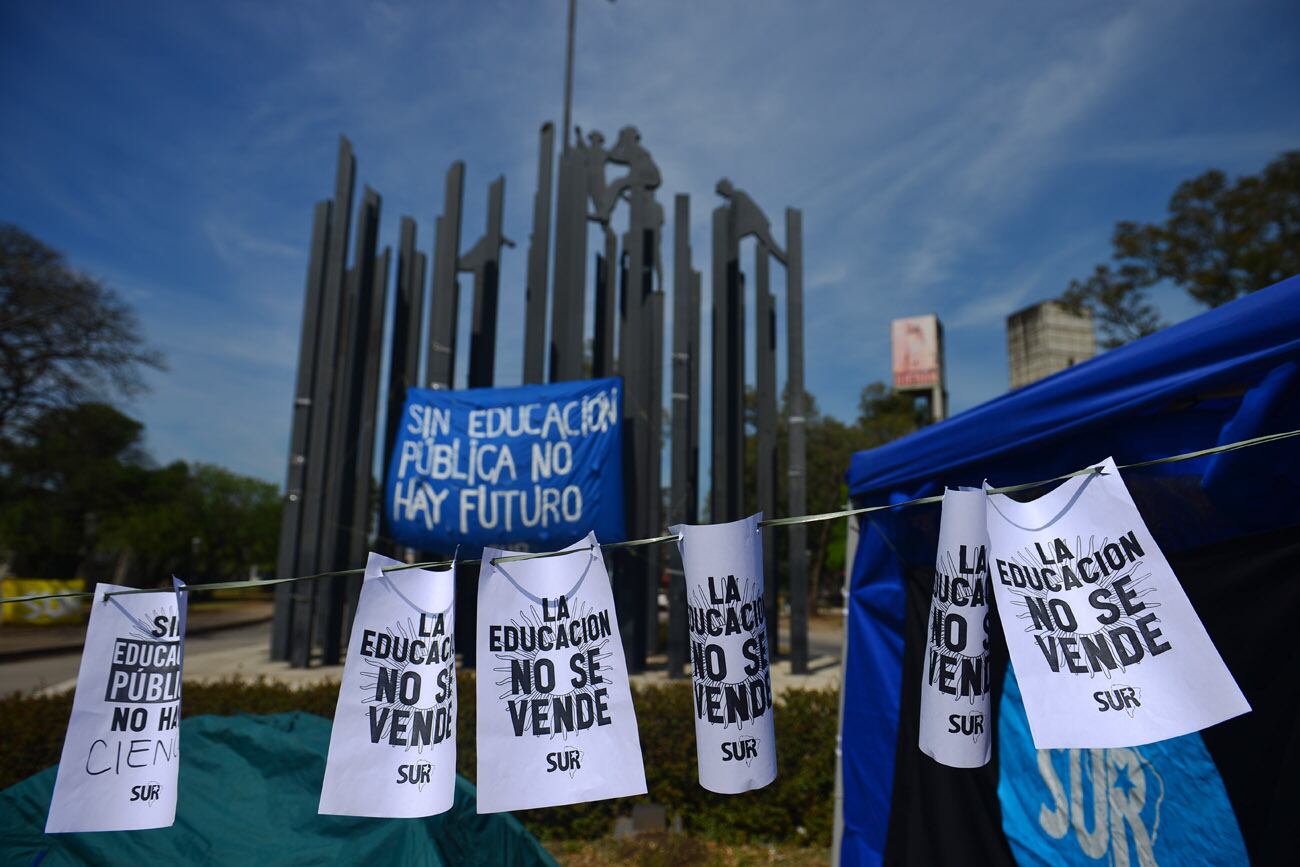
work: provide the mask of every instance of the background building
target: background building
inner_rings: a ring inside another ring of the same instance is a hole
[[[1010,387],[1014,389],[1041,379],[1093,357],[1096,353],[1096,343],[1091,312],[1085,309],[1076,312],[1057,301],[1045,301],[1009,315],[1007,329]]]
[[[891,335],[893,386],[896,391],[906,393],[918,393],[927,395],[932,421],[940,421],[947,416],[947,399],[943,344],[943,327],[935,314],[894,319],[891,324]]]

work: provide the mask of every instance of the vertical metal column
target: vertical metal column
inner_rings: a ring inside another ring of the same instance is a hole
[[[306,463],[308,456],[313,383],[315,372],[322,285],[330,226],[331,202],[323,201],[315,205],[308,269],[304,294],[304,305],[294,403],[291,419],[290,449],[283,502],[276,577],[288,577],[297,574],[298,549],[301,527]],[[270,654],[272,659],[280,660],[289,658],[293,584],[276,585]]]
[[[805,399],[804,382],[803,285],[802,211],[786,208],[787,277],[787,322],[789,417],[788,495],[790,515],[803,515],[806,511]],[[790,639],[792,672],[802,674],[808,671],[808,619],[806,525],[797,524],[790,526],[789,547],[791,632]]]
[[[350,273],[347,310],[336,371],[337,397],[331,409],[331,440],[337,444],[332,471],[325,489],[326,501],[321,535],[323,556],[329,558],[323,569],[337,570],[348,567],[352,533],[366,534],[369,527],[354,527],[357,467],[365,465],[365,495],[368,500],[369,463],[373,455],[373,430],[377,409],[376,400],[366,401],[368,340],[370,335],[381,196],[367,187],[359,210],[353,263]],[[322,664],[335,665],[341,660],[341,639],[346,608],[347,582],[340,575],[324,582],[321,598],[326,602],[320,616]],[[369,429],[371,450],[361,455],[362,432]],[[378,366],[376,357],[372,397],[378,393]]]
[[[470,337],[468,387],[490,387],[494,383],[495,346],[499,301],[499,273],[500,251],[503,244],[514,245],[503,236],[503,222],[504,176],[498,176],[489,187],[487,225],[485,235],[458,262],[458,270],[474,272],[474,292]]]
[[[593,343],[593,377],[611,376],[614,372],[616,319],[618,315],[617,292],[617,238],[607,227],[605,233],[604,255],[597,257],[597,270]]]
[[[692,345],[691,327],[694,274],[692,270],[689,225],[689,197],[679,193],[674,200],[673,331],[671,414],[671,478],[669,524],[692,523],[689,506],[697,494],[690,479],[692,463],[697,458],[691,451],[692,433],[699,421],[692,415],[695,389],[692,379],[693,363],[692,352],[699,349]],[[688,607],[683,569],[678,551],[670,555],[668,601],[668,677],[674,678],[684,677],[683,667],[689,659],[688,626]]]
[[[628,242],[625,235],[618,261],[620,314],[618,372],[623,382],[624,407],[623,451],[625,524],[626,536],[637,538],[640,520],[638,507],[637,433],[631,401],[635,400],[635,382],[639,376],[640,352],[639,308],[635,303],[632,291],[634,270],[627,250]],[[636,648],[640,646],[639,614],[641,606],[639,570],[642,562],[636,551],[623,550],[615,561],[614,572],[616,609],[621,606],[620,628],[629,667],[639,658]]]
[[[739,242],[736,236],[734,206],[725,206],[715,210],[713,279],[714,305],[714,398],[712,470],[714,487],[711,520],[718,523],[744,518],[744,295],[738,259]]]
[[[537,188],[534,196],[533,219],[528,253],[523,356],[523,384],[538,384],[545,381],[546,354],[545,349],[550,231],[550,214],[552,194],[552,175],[554,160],[554,126],[548,121],[541,126]]]
[[[443,215],[436,219],[432,287],[425,383],[432,388],[451,388],[454,382],[457,326],[459,307],[459,287],[457,281],[465,165],[457,160],[449,167],[446,178]]]
[[[344,429],[347,423],[351,363],[352,337],[358,302],[357,272],[354,253],[354,265],[345,271],[338,332],[338,349],[333,362],[334,393],[329,412],[329,435],[332,446],[331,463],[321,495],[323,499],[319,541],[319,571],[335,570],[339,559],[340,516],[343,511],[341,504],[345,489],[344,478],[350,479],[350,473],[342,469],[348,447]],[[336,608],[341,599],[341,578],[332,577],[313,582],[315,617],[313,624],[313,647],[324,647],[331,622],[337,619]],[[354,246],[362,233],[365,205],[358,208],[354,238]]]
[[[632,201],[634,229],[639,226],[641,238],[639,253],[639,293],[641,300],[641,330],[640,351],[643,368],[639,380],[639,476],[641,521],[638,533],[642,538],[661,534],[663,525],[662,482],[662,389],[664,296],[654,287],[654,268],[658,239],[649,217],[656,205],[648,192],[636,191]],[[648,656],[658,652],[658,591],[662,562],[662,548],[650,545],[644,552],[641,581],[643,597],[644,649]]]
[[[775,517],[777,510],[777,459],[776,337],[774,299],[770,289],[770,251],[761,240],[755,246],[755,320],[757,431],[755,460],[758,508],[768,517]],[[776,533],[764,529],[763,550],[764,592],[770,653],[774,658],[779,645],[779,600],[775,545]]]
[[[387,393],[387,407],[381,473],[386,473],[401,423],[402,410],[409,388],[420,384],[419,362],[423,329],[425,256],[416,250],[417,226],[415,219],[403,216],[401,223]],[[379,533],[388,535],[388,508],[380,506]]]
[[[569,149],[561,154],[556,202],[555,253],[551,334],[550,381],[554,382],[581,379],[583,374],[583,331],[585,296],[587,241],[587,185],[585,160],[581,149]]]
[[[317,572],[323,559],[321,540],[325,484],[333,459],[331,450],[338,447],[330,441],[331,407],[335,394],[334,368],[339,342],[340,313],[345,299],[343,288],[356,164],[350,142],[341,135],[328,246],[319,313],[319,336],[312,392],[312,412],[308,440],[311,445],[311,460],[307,463],[304,491],[311,493],[304,498],[297,570],[306,574]],[[289,659],[293,667],[303,668],[309,665],[312,645],[317,582],[295,582],[292,586],[292,615],[290,621]]]
[[[648,412],[644,423],[646,431],[645,498],[645,537],[661,535],[664,527],[662,480],[663,385],[665,292],[652,290],[647,293],[644,306],[649,333],[646,407]],[[645,591],[646,654],[655,654],[661,650],[658,631],[658,593],[663,572],[664,548],[660,544],[647,547]],[[651,285],[654,246],[648,241],[646,247],[647,254],[646,285]],[[653,230],[646,230],[647,240],[653,235]]]
[[[729,310],[727,303],[727,255],[729,231],[729,207],[721,206],[713,210],[712,227],[712,306],[711,411],[711,476],[709,522],[720,523],[730,520],[725,490],[727,482],[725,462],[722,456],[727,449],[726,434],[728,406],[726,397],[727,379],[725,373],[726,360],[729,356],[728,330],[725,326]]]
[[[690,369],[688,383],[690,414],[688,474],[688,486],[689,496],[686,503],[686,519],[688,523],[697,524],[701,522],[700,509],[700,479],[699,474],[700,458],[701,414],[701,378],[700,373],[704,360],[702,354],[702,272],[692,269],[690,279],[690,292],[688,328],[689,338]]]
[[[722,511],[717,519],[721,521],[736,521],[745,516],[745,283],[740,271],[740,248],[732,222],[735,218],[735,210],[728,218],[727,258],[724,262],[723,305],[723,321],[718,330],[724,334],[723,377],[723,443],[722,458],[723,472]]]
[[[726,445],[723,452],[728,482],[725,490],[727,498],[726,520],[737,520],[745,517],[746,509],[744,491],[744,447],[745,435],[744,412],[745,382],[745,286],[739,263],[739,244],[734,235],[728,249],[728,260],[726,264],[726,288],[728,297],[727,342],[729,353],[725,366],[727,388]]]
[[[378,442],[378,400],[380,389],[380,373],[387,294],[387,282],[391,264],[391,249],[387,248],[376,258],[371,247],[372,262],[369,292],[369,311],[362,336],[361,357],[355,361],[362,377],[357,408],[354,412],[358,425],[355,442],[355,464],[353,476],[351,514],[347,521],[346,552],[342,565],[346,567],[363,564],[367,556],[373,511],[371,498],[374,470],[375,447]],[[346,592],[342,612],[342,628],[339,638],[340,648],[346,647],[362,583],[362,576],[352,575],[345,579]],[[375,211],[376,237],[378,228],[378,207]],[[378,490],[383,488],[381,466]]]
[[[633,538],[646,536],[647,468],[649,447],[646,427],[649,355],[644,265],[646,247],[641,210],[634,197],[627,232],[623,238],[626,273],[623,296],[619,365],[624,387],[624,489],[626,533]],[[644,670],[648,642],[646,600],[649,567],[645,549],[627,551],[616,573],[616,607],[619,611],[620,629],[630,672]]]
[[[603,254],[597,252],[594,263],[594,326],[592,340],[591,377],[598,378],[609,376],[613,374],[612,362],[613,354],[611,335],[603,326],[612,313],[611,306],[614,295],[611,284],[613,276],[612,262]]]

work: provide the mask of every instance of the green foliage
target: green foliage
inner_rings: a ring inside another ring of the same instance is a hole
[[[108,405],[89,403],[46,410],[24,426],[20,439],[0,443],[0,545],[10,554],[14,573],[26,577],[72,578],[89,569],[121,582],[147,584],[165,580],[174,573],[195,581],[243,576],[250,566],[270,567],[275,560],[281,507],[277,486],[211,465],[177,462],[162,468],[149,467],[141,450],[142,425]]]
[[[748,867],[760,865],[783,864],[789,867],[824,867],[828,859],[824,847],[766,842],[742,844],[724,843],[672,832],[646,832],[620,839],[607,837],[592,840],[547,840],[547,848],[563,867],[604,867],[611,864],[627,865],[631,867],[659,867],[663,865],[701,867]]]
[[[1088,279],[1072,281],[1061,300],[1076,308],[1089,307],[1102,328],[1103,346],[1112,347],[1156,331],[1163,325],[1146,297],[1146,289],[1166,281],[1184,290],[1197,301],[1212,308],[1300,273],[1300,151],[1289,151],[1268,164],[1260,174],[1230,181],[1222,171],[1211,170],[1178,186],[1168,203],[1168,216],[1162,223],[1119,222],[1113,234],[1113,264],[1098,265]]]
[[[928,422],[926,411],[919,407],[915,397],[895,392],[883,383],[877,381],[864,386],[859,399],[859,413],[856,425],[860,436],[861,448],[874,448],[892,441],[917,430]]]
[[[680,867],[680,865],[705,863],[710,854],[708,846],[698,838],[686,835],[658,832],[614,841],[604,863],[615,863],[640,867]]]
[[[104,403],[51,408],[25,425],[23,440],[0,444],[6,471],[2,479],[4,505],[0,506],[0,536],[13,553],[13,567],[17,574],[37,577],[74,578],[78,566],[94,549],[99,517],[121,513],[141,490],[143,469],[137,464],[143,426]]]
[[[719,796],[698,785],[690,685],[685,682],[658,685],[634,685],[633,690],[649,792],[648,796],[521,812],[516,815],[543,839],[588,839],[608,835],[616,817],[630,814],[633,804],[645,801],[661,804],[689,833],[731,843],[762,841],[829,846],[833,814],[834,748],[839,696],[835,690],[788,690],[776,703],[778,774],[776,781],[762,790],[735,796]],[[49,697],[15,695],[0,699],[0,789],[58,762],[71,705],[72,693]],[[183,716],[302,711],[332,719],[337,699],[337,681],[299,688],[263,681],[229,681],[185,685],[182,706]],[[461,672],[458,679],[457,770],[472,781],[476,775],[475,681],[473,672]],[[661,858],[681,849],[666,844],[650,863],[674,863]]]
[[[670,822],[679,816],[685,832],[725,842],[773,841],[829,846],[833,816],[834,744],[838,713],[838,693],[833,690],[789,690],[778,700],[775,712],[778,754],[778,776],[774,783],[758,791],[722,797],[699,786],[693,723],[693,704],[688,682],[656,685],[634,685],[633,690],[649,795],[516,813],[541,839],[585,839],[607,834],[617,816],[629,815],[636,802],[656,803],[667,807]],[[457,762],[461,772],[473,778],[463,762]]]
[[[100,400],[143,390],[142,369],[163,367],[161,356],[144,344],[135,314],[110,288],[71,267],[60,254],[17,227],[0,223],[0,555],[19,576],[56,578],[93,577],[138,584],[162,582],[173,572],[192,578],[225,578],[245,574],[250,566],[269,567],[275,560],[280,508],[277,487],[212,466],[177,463],[160,469],[151,467],[142,450],[142,425]]]
[[[833,512],[843,508],[848,498],[845,474],[854,452],[879,446],[919,429],[929,418],[914,398],[896,393],[882,382],[871,382],[860,393],[858,418],[851,424],[821,413],[812,394],[805,395],[806,466],[806,511],[811,514]],[[845,559],[846,525],[840,521],[825,521],[809,526],[809,582],[810,602],[815,611],[820,599],[822,586],[828,579],[842,575]],[[750,513],[758,511],[756,462],[757,395],[751,388],[746,395],[746,422],[749,429],[745,444],[745,476],[746,506]],[[788,395],[784,395],[778,418],[778,467],[784,467],[788,439],[785,419],[789,416]],[[786,515],[787,475],[779,470],[776,474],[778,515]],[[787,575],[784,545],[780,543],[778,574]]]
[[[144,389],[140,372],[145,367],[163,368],[161,355],[144,345],[134,312],[99,281],[72,268],[60,254],[16,226],[0,223],[0,438],[49,409],[72,405],[113,392],[131,395]]]
[[[173,502],[151,509],[136,520],[131,532],[123,533],[122,541],[136,551],[145,552],[161,562],[152,567],[151,574],[183,573],[198,581],[238,577],[252,565],[268,571],[273,568],[277,552],[281,505],[278,488],[273,484],[239,474],[215,465],[196,463],[188,466],[176,464],[182,477],[181,484],[174,488]],[[165,536],[155,529],[169,518],[164,512],[170,512],[171,523],[180,524]]]

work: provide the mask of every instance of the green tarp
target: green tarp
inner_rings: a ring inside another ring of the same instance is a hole
[[[48,835],[43,832],[57,768],[48,769],[0,792],[0,863],[50,866],[70,864],[280,864],[473,865],[556,865],[554,860],[527,830],[509,814],[477,815],[475,786],[458,776],[454,809],[428,819],[371,819],[317,815],[317,807],[330,734],[330,722],[314,715],[295,713],[263,716],[201,716],[185,720],[181,727],[180,799],[174,827],[144,831]]]

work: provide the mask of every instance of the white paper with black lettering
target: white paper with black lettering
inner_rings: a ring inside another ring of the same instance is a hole
[[[1194,732],[1249,711],[1249,705],[1222,660],[1130,496],[1112,459],[1102,463],[1103,472],[1074,477],[1035,501],[1020,504],[1004,495],[989,495],[987,517],[991,556],[989,566],[999,612],[1036,748],[1105,748],[1135,746]]]
[[[704,789],[723,794],[735,794],[766,786],[776,778],[777,764],[764,590],[762,546],[758,514],[739,521],[709,526],[674,525],[669,531],[679,535],[687,595],[699,780]]]
[[[429,817],[449,810],[454,803],[457,705],[454,636],[454,570],[386,569],[403,563],[372,552],[368,559],[350,639],[331,736],[319,808],[321,814],[400,818]]]
[[[948,490],[944,493],[931,604],[927,621],[920,704],[919,749],[939,762],[952,767],[973,768],[985,765],[991,756],[990,675],[988,667],[989,578],[987,558],[986,495],[982,490]]]
[[[46,833],[152,829],[171,826],[175,818],[179,761],[179,732],[185,596],[180,590],[105,596],[129,588],[103,583],[96,585],[71,713],[46,826]]]
[[[593,533],[568,548],[576,553],[493,564],[493,560],[513,553],[485,547],[479,586],[477,634],[477,701],[478,812],[486,813],[551,806],[642,794],[647,790],[636,719],[608,573]]]

